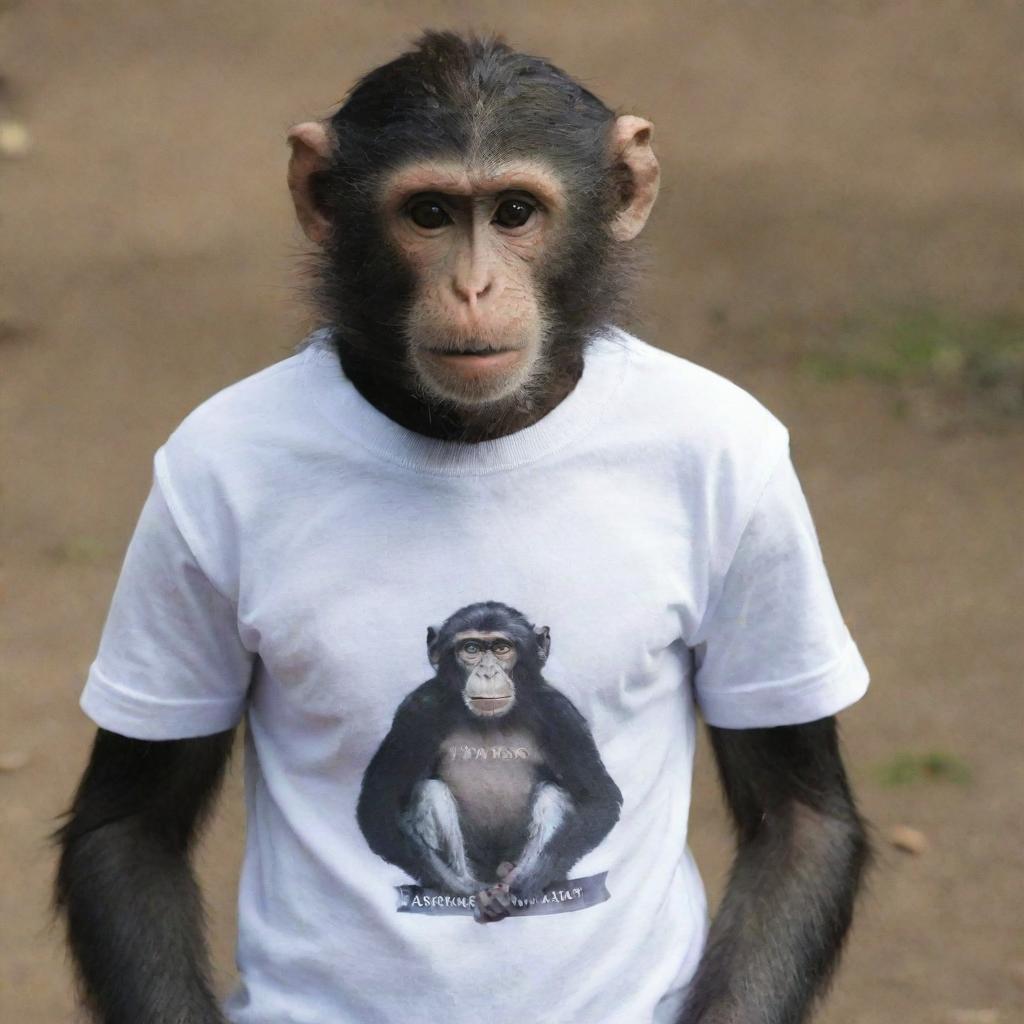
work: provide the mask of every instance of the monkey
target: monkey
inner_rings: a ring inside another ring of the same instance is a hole
[[[738,388],[611,329],[628,301],[636,244],[658,194],[660,172],[649,120],[618,113],[557,66],[490,38],[429,31],[408,51],[362,77],[331,117],[291,128],[288,182],[298,222],[312,245],[312,296],[322,324],[304,351],[210,401],[184,422],[157,456],[153,486],[127,557],[82,702],[99,730],[57,841],[56,895],[85,1002],[101,1024],[246,1024],[273,1019],[415,1021],[476,1019],[483,989],[500,1016],[607,1024],[802,1024],[836,968],[871,851],[839,751],[835,713],[863,694],[867,677],[836,611],[788,466],[785,431]],[[516,963],[507,989],[461,984],[472,945],[453,921],[437,950],[422,918],[392,922],[378,884],[385,859],[424,883],[477,894],[486,944],[515,892],[537,892],[589,850],[624,862],[632,841],[654,865],[632,892],[567,921],[553,945],[523,920],[501,924],[501,960]],[[237,722],[247,716],[247,793],[252,806],[240,918],[242,987],[222,1009],[214,995],[191,854],[224,775]],[[436,676],[403,702],[382,742],[402,673],[415,663],[403,640],[402,607],[437,587],[466,603],[482,578],[537,600],[545,587],[591,623],[558,635],[589,675],[577,680],[587,719],[539,675],[549,639],[511,612],[445,625],[429,640]],[[703,712],[738,847],[725,895],[704,943],[695,899],[679,902],[686,829],[667,814],[685,796],[695,699]],[[499,765],[504,798],[486,806],[448,749],[495,733],[514,758]],[[419,1003],[361,978],[359,962],[377,956],[416,975]],[[737,660],[752,632],[779,637],[757,649],[763,671]],[[551,729],[569,729],[578,763],[551,741]],[[610,485],[598,501],[581,482],[589,468]],[[539,984],[551,1006],[524,1004]],[[684,965],[683,931],[700,955]],[[532,474],[544,487],[511,488]],[[604,953],[600,974],[585,958]]]
[[[475,896],[480,920],[497,920],[508,914],[510,894],[524,900],[536,899],[550,883],[564,880],[573,864],[601,841],[617,820],[622,795],[606,771],[585,721],[571,701],[543,679],[541,672],[550,652],[550,628],[532,626],[520,612],[492,600],[464,607],[427,633],[428,655],[436,675],[407,696],[365,774],[356,813],[362,830],[374,852],[406,870],[421,883],[460,895]]]
[[[369,73],[329,122],[306,122],[291,128],[289,183],[300,223],[319,248],[314,265],[317,305],[335,337],[344,373],[376,407],[400,424],[428,436],[477,441],[507,435],[535,421],[567,395],[580,376],[586,337],[622,312],[635,261],[628,245],[639,233],[658,192],[658,165],[650,144],[652,123],[629,114],[609,120],[607,108],[580,85],[551,74],[544,62],[526,60],[497,74],[515,73],[523,87],[519,101],[491,100],[485,128],[477,118],[472,81],[457,74],[427,74],[451,100],[440,105],[428,91],[423,100],[390,108],[391,130],[379,132],[382,97],[415,95],[423,78],[423,61],[448,60],[446,36],[438,34],[420,51]],[[344,208],[345,231],[335,230],[330,211]]]

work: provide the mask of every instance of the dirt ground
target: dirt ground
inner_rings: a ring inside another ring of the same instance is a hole
[[[857,792],[878,834],[880,858],[839,978],[820,1019],[827,1024],[1006,1024],[1024,1019],[1024,811],[1024,651],[1021,510],[1024,505],[1024,429],[939,431],[924,420],[894,417],[890,392],[865,382],[824,383],[796,370],[796,352],[826,335],[841,314],[898,303],[938,304],[971,315],[1024,309],[1024,6],[1009,0],[602,3],[341,3],[0,0],[0,118],[27,128],[27,153],[0,158],[0,630],[3,713],[0,734],[0,1020],[26,1024],[63,1024],[75,1018],[69,973],[46,907],[53,860],[45,841],[84,761],[92,729],[76,706],[127,540],[148,484],[151,454],[190,407],[222,386],[286,354],[306,325],[297,270],[301,247],[284,188],[284,131],[291,121],[328,112],[357,73],[385,59],[423,25],[488,26],[570,68],[610,101],[654,118],[666,185],[653,221],[639,329],[649,340],[724,372],[755,393],[788,424],[840,602],[874,676],[869,697],[842,717]],[[234,881],[243,829],[237,773],[202,855],[221,983],[230,984]],[[719,892],[730,848],[713,780],[704,758],[692,818],[693,843],[712,891]],[[884,786],[877,769],[900,754],[941,751],[968,766],[972,781]],[[930,845],[917,857],[892,849],[885,835],[901,823],[922,830]]]

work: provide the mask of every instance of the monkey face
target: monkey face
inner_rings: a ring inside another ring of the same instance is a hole
[[[566,199],[555,173],[540,162],[520,161],[478,167],[458,160],[419,162],[391,176],[382,189],[383,219],[388,237],[415,282],[411,304],[403,321],[408,360],[420,388],[432,399],[461,407],[483,406],[521,396],[542,372],[548,330],[535,267],[544,265],[565,217]]]
[[[507,634],[500,632],[464,631],[455,636],[455,657],[465,677],[462,695],[466,706],[473,715],[486,718],[503,716],[511,709],[515,701],[515,689],[512,672],[517,660],[517,650],[514,642]]]

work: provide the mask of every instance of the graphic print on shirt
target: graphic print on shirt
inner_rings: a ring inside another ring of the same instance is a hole
[[[568,879],[573,865],[602,841],[618,820],[623,795],[605,769],[586,721],[573,703],[540,673],[550,650],[550,629],[533,625],[519,611],[493,600],[465,606],[427,634],[428,655],[436,675],[404,697],[388,732],[365,771],[357,809],[358,824],[373,852],[407,872],[419,884],[398,886],[400,912],[470,915],[499,894],[513,917],[579,910],[609,899],[604,873],[583,879]]]

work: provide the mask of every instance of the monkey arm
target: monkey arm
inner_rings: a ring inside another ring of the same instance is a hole
[[[717,766],[738,839],[738,849],[722,904],[715,918],[680,1024],[798,1024],[806,1020],[815,996],[820,993],[835,966],[852,917],[854,900],[870,856],[865,828],[854,804],[839,751],[835,719],[828,718],[803,725],[741,730],[709,729]]]
[[[54,836],[60,850],[55,903],[66,919],[70,947],[86,996],[98,1022],[110,1024],[221,1024],[224,1020],[211,989],[200,896],[189,862],[190,850],[221,783],[230,754],[233,731],[192,739],[153,742],[131,739],[100,729],[66,822]]]
[[[442,880],[431,867],[430,859],[416,846],[402,823],[416,784],[430,777],[436,758],[438,745],[443,734],[443,718],[429,684],[425,684],[408,695],[396,711],[391,728],[366,769],[357,806],[357,821],[372,850],[385,860],[399,867],[421,882],[442,884]]]
[[[568,801],[558,801],[553,804],[558,816],[557,827],[542,851],[518,872],[514,871],[510,877],[518,892],[529,894],[551,882],[564,879],[577,861],[601,842],[618,820],[622,799],[621,792],[606,770],[586,721],[569,699],[551,687],[546,687],[538,703],[542,712],[534,722],[544,750],[548,779],[569,797]]]

